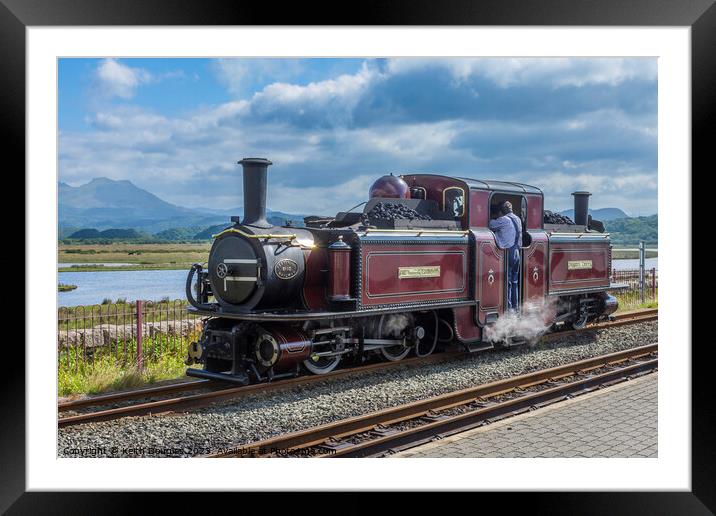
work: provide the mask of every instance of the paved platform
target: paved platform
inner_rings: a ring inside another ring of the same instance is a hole
[[[396,454],[391,457],[501,457],[505,458],[528,457],[657,457],[657,386],[658,372],[647,375],[540,409],[459,434]]]

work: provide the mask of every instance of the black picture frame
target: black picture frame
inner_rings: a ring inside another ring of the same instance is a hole
[[[447,3],[418,0],[383,1],[366,0],[353,4],[333,3],[328,5],[299,3],[233,2],[182,0],[0,0],[0,54],[2,58],[1,90],[2,140],[6,145],[5,159],[14,157],[18,168],[25,166],[25,30],[28,26],[139,25],[295,25],[423,25],[680,26],[691,26],[692,56],[692,170],[704,170],[714,147],[707,130],[715,125],[714,94],[716,90],[716,7],[713,0],[547,0],[539,2],[527,0],[457,0]],[[592,493],[553,493],[509,494],[511,510],[523,503],[531,512],[548,511],[553,514],[708,514],[716,511],[716,474],[713,390],[709,383],[708,360],[710,341],[704,341],[702,346],[692,346],[692,492]],[[121,493],[25,493],[25,353],[16,352],[11,355],[12,368],[3,368],[2,408],[6,419],[0,427],[0,510],[11,514],[34,513],[126,513],[138,507],[137,495]],[[424,509],[446,509],[437,498],[415,496]],[[479,507],[495,507],[492,494],[480,494]],[[690,321],[680,321],[685,328],[684,350],[690,345]],[[362,500],[354,505],[353,510],[368,511],[371,505]],[[186,497],[178,493],[164,497],[176,501]]]

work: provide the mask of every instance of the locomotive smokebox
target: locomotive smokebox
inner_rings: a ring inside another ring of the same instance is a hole
[[[245,158],[238,162],[243,168],[244,210],[244,214],[243,225],[261,228],[267,228],[271,227],[266,218],[267,167],[273,163],[265,158]]]
[[[592,193],[585,191],[576,191],[571,194],[574,198],[574,221],[576,225],[581,225],[586,226],[588,222],[589,198]]]

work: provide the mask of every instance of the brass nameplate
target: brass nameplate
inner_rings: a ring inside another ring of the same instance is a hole
[[[578,260],[576,261],[568,261],[568,270],[573,270],[592,269],[592,260]]]
[[[399,279],[412,278],[421,278],[440,277],[441,273],[440,270],[440,266],[421,266],[417,267],[398,267],[398,275]]]

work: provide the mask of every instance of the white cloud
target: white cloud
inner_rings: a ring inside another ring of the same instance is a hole
[[[593,204],[626,208],[637,205],[640,197],[649,199],[641,209],[656,211],[656,172],[627,162],[559,157],[562,144],[567,151],[573,143],[582,146],[583,134],[564,141],[559,138],[570,122],[518,124],[452,120],[430,123],[384,124],[366,128],[328,128],[297,131],[286,124],[221,124],[219,113],[247,108],[244,100],[230,106],[222,106],[202,112],[190,118],[169,118],[129,109],[97,113],[95,125],[102,124],[103,130],[90,133],[62,133],[61,179],[75,184],[99,176],[130,180],[170,201],[188,206],[227,208],[241,205],[241,176],[236,161],[247,155],[266,156],[276,164],[269,172],[269,209],[302,213],[313,211],[323,214],[344,210],[364,200],[371,182],[384,173],[417,172],[454,174],[468,177],[522,181],[542,188],[552,206],[562,209],[571,205],[570,192],[583,188],[594,193]],[[625,134],[621,117],[597,114],[598,133]],[[505,149],[485,155],[475,150],[485,146],[492,151],[492,140],[500,143]],[[555,137],[560,140],[555,149],[539,146],[540,134],[553,146]],[[455,139],[469,135],[466,143],[456,146]],[[604,144],[592,140],[588,150]],[[514,142],[514,146],[504,146],[505,140]]]
[[[278,59],[244,58],[240,59],[234,58],[223,58],[213,61],[212,65],[220,82],[235,96],[245,96],[256,84],[268,81],[272,82],[289,80],[300,75],[303,69],[298,59]]]
[[[107,58],[100,61],[95,73],[95,82],[100,94],[108,98],[117,97],[124,99],[131,99],[136,93],[137,88],[143,84],[171,79],[182,78],[186,76],[182,70],[174,70],[161,73],[151,73],[147,70],[142,68],[129,66],[120,62],[113,58]]]
[[[456,81],[460,82],[472,77],[482,77],[488,79],[501,88],[520,86],[549,85],[553,87],[572,86],[578,87],[593,84],[617,85],[625,81],[637,78],[641,80],[655,80],[657,76],[657,61],[652,58],[455,58],[446,59],[398,58],[389,60],[387,68],[391,74],[401,74],[431,66],[446,68]]]
[[[270,185],[267,197],[270,199],[270,207],[275,210],[297,213],[334,216],[338,211],[346,211],[361,202],[367,200],[369,189],[372,184],[381,174],[356,176],[341,184],[330,186],[294,187],[282,185]]]
[[[306,85],[300,85],[281,82],[272,83],[253,95],[251,102],[252,112],[264,116],[269,116],[279,113],[291,116],[303,117],[308,116],[319,116],[333,124],[344,124],[350,122],[354,108],[365,93],[380,77],[376,70],[364,65],[356,74],[344,74],[335,78],[310,83]]]
[[[570,208],[573,204],[571,192],[579,190],[585,190],[591,192],[590,206],[594,208],[611,207],[619,207],[631,215],[642,214],[651,214],[656,212],[656,204],[658,184],[656,171],[636,171],[626,165],[598,173],[593,172],[573,173],[555,172],[543,175],[525,174],[529,176],[528,182],[541,188],[545,195],[545,204],[547,209],[560,210]]]
[[[109,58],[101,61],[96,71],[96,77],[102,92],[108,96],[115,96],[128,99],[134,96],[137,87],[141,84],[151,81],[152,76],[148,71],[141,68],[133,68],[119,62],[115,59]]]
[[[563,114],[560,91],[557,113],[523,119],[509,113],[498,114],[496,119],[473,115],[425,116],[427,109],[441,110],[419,96],[418,115],[401,118],[363,116],[363,121],[353,124],[354,113],[374,101],[381,109],[395,99],[376,97],[392,87],[389,93],[408,99],[424,85],[398,81],[400,90],[385,82],[395,75],[408,74],[411,70],[439,65],[457,82],[478,75],[493,82],[493,96],[514,85],[617,84],[631,77],[649,78],[656,68],[637,60],[490,60],[439,60],[393,59],[384,66],[364,65],[358,72],[300,85],[286,81],[270,83],[250,97],[204,108],[179,116],[162,116],[134,107],[104,107],[88,118],[94,130],[85,132],[63,131],[60,136],[60,179],[75,184],[100,176],[130,180],[169,201],[190,207],[230,208],[241,204],[241,172],[235,161],[249,155],[269,157],[276,164],[269,172],[269,209],[289,212],[330,214],[364,201],[372,180],[387,172],[445,173],[478,178],[522,181],[542,187],[550,204],[560,209],[571,206],[570,192],[580,188],[594,192],[593,206],[614,206],[641,212],[656,211],[656,113],[647,109],[632,113],[614,103],[578,102],[572,111]],[[97,76],[111,95],[129,99],[140,85],[165,77],[107,59],[97,68]],[[436,95],[450,96],[452,89],[441,83]],[[232,68],[240,86],[241,75],[252,71]],[[246,64],[233,59],[226,68]],[[415,106],[407,105],[398,108],[409,111]]]

